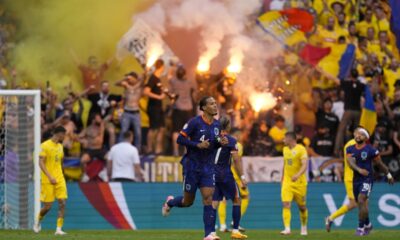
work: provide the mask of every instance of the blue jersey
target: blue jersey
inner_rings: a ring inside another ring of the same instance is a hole
[[[349,146],[346,150],[346,154],[350,154],[355,158],[357,166],[368,171],[369,172],[368,176],[364,176],[360,175],[357,171],[354,171],[353,180],[353,182],[372,182],[373,180],[373,164],[372,166],[373,159],[379,155],[379,151],[371,146],[370,144],[366,144],[365,146],[360,149],[357,149],[356,145]]]
[[[216,169],[216,182],[223,182],[228,179],[231,175],[233,180],[233,175],[231,169],[231,153],[233,152],[237,152],[238,150],[237,144],[237,140],[228,134],[227,137],[229,142],[228,145],[220,147],[217,151],[215,162],[216,162],[215,171]]]
[[[214,119],[212,123],[208,123],[204,120],[202,116],[197,116],[192,118],[189,122],[185,124],[180,134],[184,137],[191,141],[190,143],[184,144],[181,143],[179,137],[178,140],[179,144],[185,145],[187,149],[186,160],[183,165],[186,170],[208,171],[213,171],[216,152],[220,145],[218,140],[220,133],[220,122]],[[208,140],[211,145],[206,149],[201,149],[196,146],[199,143]]]

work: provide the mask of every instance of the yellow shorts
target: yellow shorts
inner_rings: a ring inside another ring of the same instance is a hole
[[[305,206],[306,204],[307,185],[291,185],[283,184],[281,190],[281,198],[282,202],[291,202],[294,200],[297,204],[301,206]]]
[[[348,198],[351,199],[355,200],[353,189],[353,182],[351,181],[346,181],[344,182],[345,186],[346,192]]]
[[[54,202],[55,199],[67,199],[67,190],[65,181],[62,181],[58,183],[54,185],[53,185],[49,183],[42,183],[41,186],[41,195],[40,197],[42,202]]]

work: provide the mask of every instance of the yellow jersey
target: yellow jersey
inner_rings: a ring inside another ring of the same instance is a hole
[[[350,167],[347,162],[346,151],[346,150],[348,147],[356,144],[356,141],[353,139],[352,139],[345,144],[344,149],[344,181],[353,181],[353,171]]]
[[[234,163],[232,162],[231,166],[231,170],[233,174],[234,178],[236,181],[240,181],[240,176],[238,175],[234,166]],[[243,145],[241,143],[237,142],[238,155],[241,157],[243,154]],[[233,160],[232,158],[231,161],[233,161]]]
[[[307,171],[300,176],[296,182],[292,182],[291,178],[301,169],[302,165],[302,160],[304,159],[308,159],[308,155],[305,147],[299,144],[297,144],[294,148],[290,149],[289,147],[285,146],[283,149],[284,167],[284,171],[283,184],[296,185],[307,185],[306,173]]]
[[[63,145],[60,143],[55,143],[53,140],[49,139],[41,144],[41,148],[40,157],[44,157],[45,166],[50,175],[56,179],[57,183],[64,181],[65,181],[63,174],[62,168],[62,164],[64,155],[63,150]],[[41,173],[41,182],[44,183],[50,183],[49,179],[48,178],[42,170]]]

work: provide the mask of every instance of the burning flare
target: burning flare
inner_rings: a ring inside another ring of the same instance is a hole
[[[156,61],[164,52],[164,51],[161,44],[160,44],[154,43],[156,44],[151,44],[150,49],[147,53],[147,61],[146,66],[149,67],[153,66],[153,65]]]
[[[210,67],[210,63],[209,59],[205,58],[207,57],[202,56],[202,58],[201,56],[199,62],[197,66],[197,71],[200,72],[205,72],[209,71]]]
[[[255,92],[251,94],[249,98],[249,101],[252,107],[257,113],[261,111],[262,110],[268,110],[272,108],[276,105],[277,101],[275,97],[270,93],[269,92],[265,93],[259,93]]]
[[[227,68],[228,72],[231,73],[237,74],[241,72],[242,68],[242,61],[243,57],[238,55],[233,55],[230,59],[230,63],[228,67]]]

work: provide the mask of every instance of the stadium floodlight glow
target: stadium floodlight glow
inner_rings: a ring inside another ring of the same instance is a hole
[[[41,120],[40,97],[40,90],[0,90],[0,163],[0,202],[1,206],[0,215],[0,228],[9,229],[31,229],[33,226],[40,209],[40,180],[39,157],[41,134],[40,124]]]

